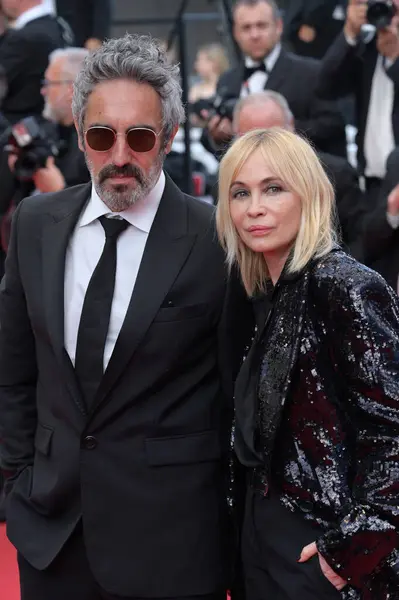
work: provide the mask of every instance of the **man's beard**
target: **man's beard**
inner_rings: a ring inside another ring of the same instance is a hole
[[[85,154],[87,164],[90,171],[95,189],[98,195],[105,204],[109,207],[112,212],[122,212],[147,196],[157,183],[164,160],[165,154],[161,151],[147,174],[144,173],[141,168],[133,164],[127,164],[121,167],[112,164],[105,167],[99,172],[97,176],[93,176],[93,167],[86,153]],[[134,177],[136,184],[133,190],[126,184],[115,185],[110,189],[105,186],[106,179],[118,176]]]
[[[59,120],[57,112],[47,99],[46,99],[44,108],[42,114],[43,117],[48,120],[57,123]]]

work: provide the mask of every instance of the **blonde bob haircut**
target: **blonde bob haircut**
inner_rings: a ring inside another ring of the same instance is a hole
[[[288,274],[300,272],[311,260],[326,255],[338,241],[335,231],[335,197],[333,188],[316,154],[308,142],[296,134],[280,128],[250,131],[233,143],[221,161],[219,173],[219,198],[216,214],[217,229],[220,242],[225,250],[227,263],[230,269],[237,263],[247,294],[251,296],[265,289],[266,282],[269,278],[266,262],[262,254],[253,252],[242,242],[232,221],[230,213],[230,189],[247,159],[256,151],[260,150],[264,157],[265,163],[275,176],[283,182],[289,190],[299,196],[302,206],[302,213],[300,227],[286,266]]]

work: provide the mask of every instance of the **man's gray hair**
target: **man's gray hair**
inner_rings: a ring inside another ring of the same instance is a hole
[[[135,35],[127,34],[119,39],[109,39],[97,50],[89,54],[84,63],[83,67],[75,81],[72,105],[73,114],[78,125],[79,133],[83,138],[84,130],[84,122],[88,100],[95,87],[102,82],[120,79],[126,79],[150,85],[158,94],[161,98],[164,139],[165,143],[170,139],[173,129],[185,121],[185,113],[181,98],[182,94],[179,66],[168,63],[166,54],[158,43],[150,35]]]
[[[234,19],[234,14],[236,10],[239,6],[253,7],[263,2],[271,7],[274,20],[278,20],[281,16],[281,12],[275,0],[236,0],[233,6],[233,17]]]
[[[82,68],[83,64],[89,53],[88,49],[76,47],[67,47],[69,48],[58,49],[54,50],[49,56],[49,64],[50,64],[59,59],[63,59],[61,71],[64,77],[70,77],[73,81]]]
[[[233,116],[233,126],[236,131],[238,121],[241,111],[248,106],[258,106],[266,104],[268,102],[273,102],[280,108],[284,117],[285,127],[289,127],[294,123],[294,118],[287,101],[284,96],[277,92],[270,90],[264,90],[264,91],[253,93],[240,99],[235,106]]]

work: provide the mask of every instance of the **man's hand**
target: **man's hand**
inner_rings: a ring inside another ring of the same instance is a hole
[[[298,37],[302,42],[306,43],[310,43],[314,41],[316,37],[316,30],[312,27],[308,25],[302,24],[298,32]]]
[[[220,144],[229,142],[233,136],[233,130],[232,123],[229,119],[225,118],[215,115],[207,122],[207,127],[209,134],[213,140],[216,144]],[[206,121],[209,115],[208,111],[205,110],[201,111],[201,115]]]
[[[394,17],[390,25],[382,30],[378,31],[377,36],[377,48],[379,53],[388,59],[395,61],[399,56],[399,17]]]
[[[362,27],[367,21],[367,0],[349,0],[344,28],[344,32],[347,37],[354,40],[359,36]]]
[[[100,40],[96,38],[90,38],[86,40],[85,44],[85,48],[90,51],[92,51],[96,50],[101,47],[102,43],[101,40]]]
[[[387,206],[387,212],[392,216],[398,216],[399,214],[399,183],[397,186],[393,188],[388,197]]]
[[[53,157],[49,157],[46,163],[46,167],[38,170],[32,178],[35,185],[36,189],[43,193],[60,191],[66,187],[66,182],[61,172],[55,164]]]
[[[302,551],[300,559],[297,561],[300,563],[305,562],[315,555],[318,555],[319,560],[321,569],[323,574],[330,583],[339,591],[343,589],[348,583],[343,579],[336,573],[332,569],[327,563],[323,557],[318,553],[317,547],[315,542],[304,547]]]

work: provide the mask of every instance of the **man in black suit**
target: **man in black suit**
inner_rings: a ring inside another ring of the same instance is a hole
[[[338,36],[323,60],[319,78],[318,92],[326,98],[335,99],[351,94],[355,95],[355,108],[358,131],[357,141],[359,172],[365,176],[370,204],[374,208],[384,178],[387,158],[399,141],[399,31],[398,26],[399,18],[395,17],[389,27],[371,33],[365,29],[367,13],[367,2],[363,0],[350,0],[347,11],[346,20],[343,33]],[[399,0],[394,1],[399,8]]]
[[[112,20],[112,0],[80,0],[56,0],[56,6],[57,14],[64,19],[70,26],[74,35],[74,43],[78,46],[83,46],[90,50],[98,48],[104,40],[109,37]]]
[[[1,0],[2,9],[8,18],[13,21],[13,27],[8,29],[4,35],[0,44],[0,66],[4,71],[7,84],[7,92],[1,103],[0,109],[9,122],[15,123],[27,116],[40,116],[44,105],[41,93],[41,83],[47,66],[50,53],[56,49],[64,47],[71,44],[73,40],[72,35],[68,27],[50,14],[49,8],[42,5],[41,0]]]
[[[223,74],[218,82],[217,91],[220,96],[237,98],[266,89],[277,91],[287,99],[296,120],[297,130],[305,134],[320,150],[346,156],[346,144],[343,117],[333,102],[319,100],[315,94],[319,68],[319,63],[313,59],[300,57],[285,51],[281,46],[281,39],[283,24],[275,0],[238,0],[234,8],[234,36],[244,55],[243,63]],[[211,138],[216,145],[224,145],[232,136],[231,122],[226,118],[215,116],[209,121],[208,130]]]
[[[340,228],[344,245],[356,258],[361,259],[361,249],[360,238],[362,219],[364,211],[364,197],[359,185],[359,178],[354,168],[343,158],[326,153],[318,152],[319,157],[335,188],[337,208]],[[277,92],[267,90],[242,98],[235,107],[233,123],[234,134],[239,137],[251,130],[278,127],[294,131],[295,127],[294,117],[285,98]]]
[[[90,56],[75,83],[73,110],[81,147],[85,152],[93,183],[24,200],[16,211],[0,298],[0,409],[1,465],[7,477],[7,533],[18,550],[22,600],[106,600],[150,598],[223,600],[227,592],[230,542],[227,509],[229,446],[233,380],[251,331],[251,318],[241,286],[231,278],[229,296],[223,251],[217,243],[211,206],[185,195],[163,174],[162,165],[184,116],[178,67],[169,64],[163,51],[149,36],[127,36],[107,42]],[[225,319],[230,310],[238,319]]]
[[[345,18],[347,0],[290,0],[287,8],[284,14],[284,37],[291,45],[294,52],[303,56],[308,56],[319,59],[322,58],[335,38],[342,29]]]
[[[399,146],[388,156],[386,175],[382,184],[380,193],[376,207],[365,216],[363,229],[363,242],[365,263],[381,274],[399,294]]]

